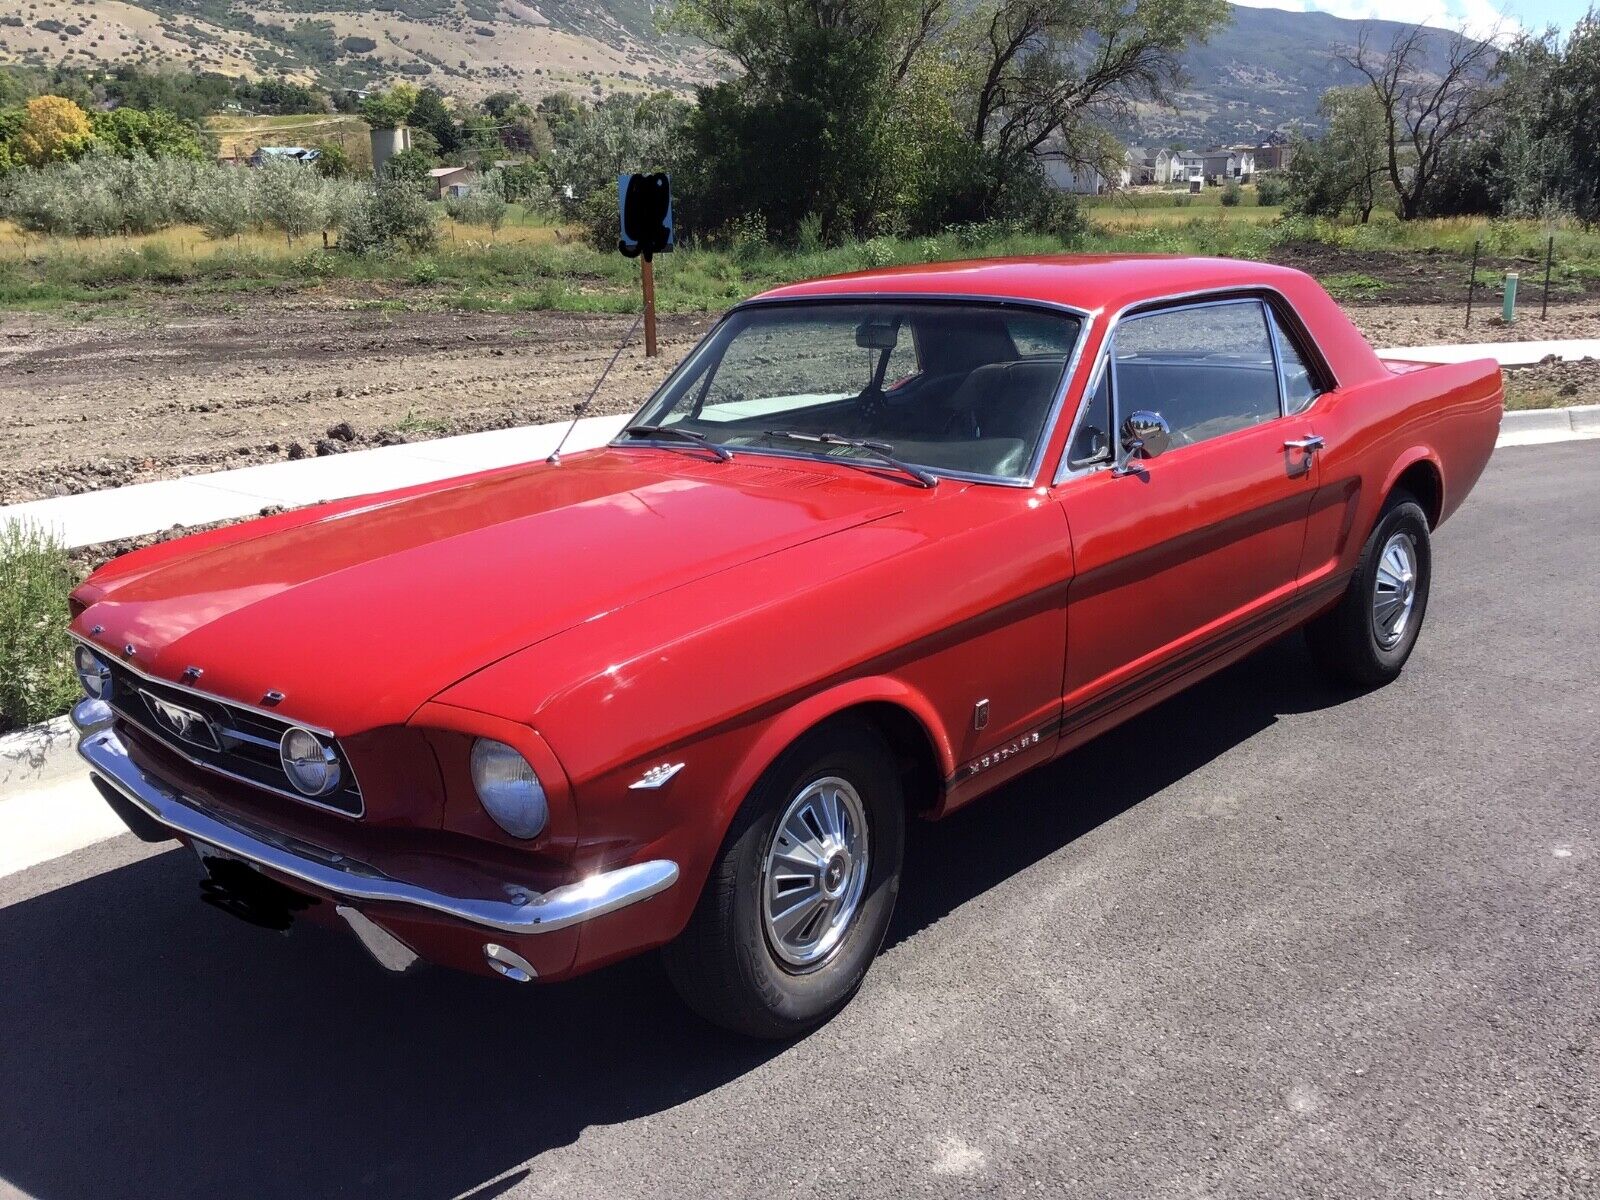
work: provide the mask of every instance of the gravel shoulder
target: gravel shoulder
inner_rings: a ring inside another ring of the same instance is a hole
[[[631,321],[630,317],[542,312],[511,315],[402,311],[335,305],[288,304],[265,296],[230,312],[175,302],[134,317],[99,316],[91,321],[54,315],[0,313],[0,505],[289,458],[562,419],[587,393]],[[1376,345],[1600,336],[1600,298],[1552,305],[1549,318],[1525,317],[1510,328],[1487,318],[1464,330],[1460,303],[1351,303],[1346,309]],[[647,360],[637,340],[623,353],[590,411],[599,414],[631,411],[648,396],[714,321],[712,316],[670,316],[661,321],[661,356]],[[1586,364],[1552,364],[1513,373],[1508,384],[1513,408],[1600,402],[1600,370]]]

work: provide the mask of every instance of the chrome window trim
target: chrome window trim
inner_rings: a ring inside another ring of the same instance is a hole
[[[1319,378],[1319,366],[1317,362],[1311,361],[1289,331],[1285,328],[1283,319],[1272,305],[1268,303],[1267,308],[1275,355],[1279,364],[1280,388],[1284,416],[1298,416],[1306,414],[1326,392],[1331,389],[1323,387]],[[1282,368],[1282,342],[1287,339],[1306,369],[1314,391],[1304,407],[1293,413],[1288,411],[1287,381]],[[1320,359],[1320,348],[1315,357]]]
[[[1270,351],[1278,394],[1278,418],[1288,417],[1286,387],[1277,332],[1277,322],[1269,306],[1263,300],[1258,302]]]
[[[117,715],[159,742],[163,747],[197,768],[262,791],[289,799],[350,820],[360,820],[365,816],[366,795],[350,757],[343,749],[342,741],[330,731],[251,705],[185,685],[174,683],[137,668],[125,660],[118,660],[100,647],[77,634],[69,631],[71,639],[88,647],[92,652],[115,661],[118,666],[145,681],[180,691],[214,703],[247,711],[287,726],[303,728],[338,744],[341,758],[355,784],[360,804],[356,812],[323,803],[289,788],[278,788],[219,766],[201,761],[140,720],[125,711],[117,711]],[[245,734],[247,740],[262,741]]]
[[[883,302],[953,304],[1002,308],[1020,307],[1076,316],[1082,323],[1025,475],[1012,477],[961,471],[922,463],[913,464],[941,478],[1022,489],[1035,488],[1072,383],[1096,323],[1096,313],[1067,303],[1015,296],[887,291],[883,292],[831,293],[802,296],[754,297],[731,307],[717,322],[685,360],[634,413],[635,422],[670,387],[701,358],[724,323],[738,313],[751,309],[812,304],[879,303]],[[813,462],[843,461],[826,456],[758,447],[736,447],[738,454],[766,455]],[[653,439],[620,439],[620,435],[608,444],[613,447],[665,445]],[[868,465],[871,460],[854,460]]]
[[[1191,308],[1190,301],[1198,301],[1197,307],[1206,304],[1253,300],[1265,304],[1274,316],[1283,311],[1294,313],[1293,306],[1281,290],[1269,284],[1249,284],[1195,290],[1146,298],[1126,304],[1109,318],[1098,353],[1104,357],[1111,352],[1118,327],[1124,320],[1171,308]],[[1103,469],[1107,464],[1096,464],[1074,470],[1069,465],[1070,448],[1093,390],[1091,385],[1079,396],[1075,417],[1050,487],[1059,486],[1072,479]],[[1314,338],[1296,317],[1295,324],[1303,330],[1305,341],[1312,348],[1308,366],[1314,375],[1327,385],[1306,409],[1294,415],[1301,416],[1309,413],[1321,396],[1338,388],[1337,378]],[[1115,443],[1116,387],[1113,373],[1112,399],[1113,439]]]

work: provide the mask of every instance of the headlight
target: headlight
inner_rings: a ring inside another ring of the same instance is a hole
[[[286,731],[280,741],[280,759],[284,770],[295,789],[309,797],[319,797],[329,794],[339,786],[341,771],[337,754],[315,734],[303,728],[295,727]]]
[[[86,646],[78,645],[74,652],[74,666],[81,685],[89,697],[109,702],[112,692],[112,681],[109,664]]]
[[[499,826],[514,837],[526,839],[536,837],[543,829],[548,819],[548,805],[544,789],[529,763],[511,746],[489,739],[477,739],[471,753],[471,775],[482,805]]]

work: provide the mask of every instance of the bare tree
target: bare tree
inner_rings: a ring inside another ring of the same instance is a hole
[[[1464,32],[1443,35],[1419,25],[1397,33],[1385,51],[1372,47],[1369,27],[1364,26],[1356,46],[1338,49],[1334,56],[1364,76],[1381,109],[1386,143],[1387,173],[1398,198],[1399,216],[1408,220],[1420,215],[1443,153],[1453,142],[1478,130],[1499,100],[1500,53],[1495,44],[1496,30],[1483,40],[1470,39]],[[1444,64],[1435,70],[1429,60],[1434,37],[1446,37]]]

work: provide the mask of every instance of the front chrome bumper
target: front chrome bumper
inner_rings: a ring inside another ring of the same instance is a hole
[[[540,894],[508,882],[495,888],[504,897],[454,896],[391,875],[349,857],[217,811],[199,799],[184,794],[134,763],[111,724],[114,715],[104,702],[88,698],[75,706],[70,718],[80,732],[79,751],[93,773],[169,834],[198,840],[219,851],[348,902],[406,905],[439,913],[484,930],[516,934],[535,934],[558,930],[605,915],[664,891],[676,882],[680,871],[672,860],[654,860],[599,873]]]

